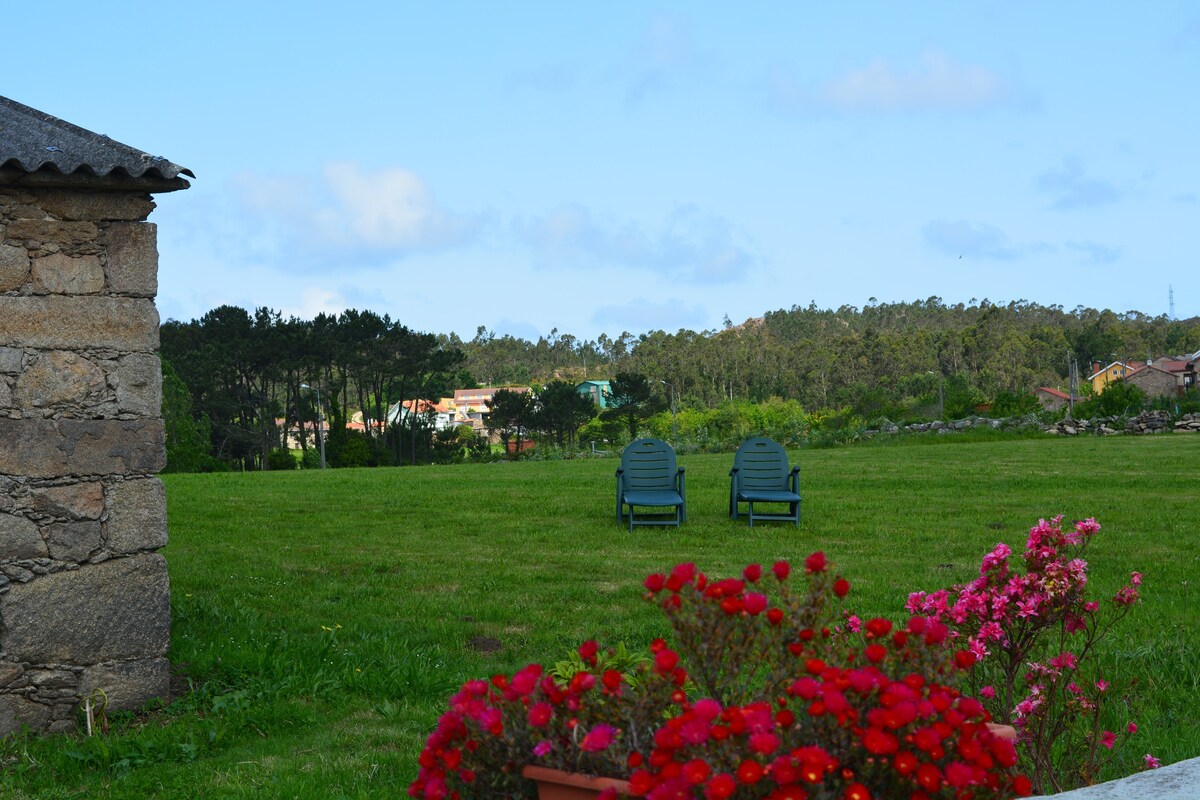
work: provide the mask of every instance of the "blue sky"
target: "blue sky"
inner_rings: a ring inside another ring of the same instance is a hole
[[[5,9],[7,74],[1,94],[193,169],[192,189],[158,197],[161,315],[190,320],[218,305],[267,306],[302,317],[354,307],[386,313],[419,330],[474,336],[477,327],[532,338],[557,330],[578,336],[712,328],[792,305],[834,307],[941,297],[947,304],[988,298],[1166,314],[1171,286],[1177,318],[1200,315],[1200,10],[1194,3],[677,3],[232,3],[46,2]]]

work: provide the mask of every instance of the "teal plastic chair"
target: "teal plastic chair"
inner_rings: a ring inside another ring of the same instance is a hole
[[[802,498],[799,493],[799,467],[790,467],[786,451],[774,440],[760,437],[747,440],[737,450],[730,474],[731,482],[729,508],[730,518],[739,519],[739,507],[743,502],[748,505],[749,526],[753,527],[755,520],[791,521],[799,525]],[[787,504],[788,512],[761,513],[755,510],[755,503]]]
[[[677,466],[674,450],[664,441],[652,438],[641,438],[629,444],[622,453],[621,464],[616,473],[616,513],[618,522],[625,523],[627,507],[629,529],[631,534],[635,525],[668,525],[679,526],[686,518],[685,469]],[[635,507],[658,509],[650,512],[643,511],[639,517],[635,512]]]

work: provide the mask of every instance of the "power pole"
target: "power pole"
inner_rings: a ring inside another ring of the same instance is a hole
[[[1068,417],[1073,419],[1074,405],[1077,396],[1078,386],[1078,367],[1072,353],[1068,352],[1069,384]]]

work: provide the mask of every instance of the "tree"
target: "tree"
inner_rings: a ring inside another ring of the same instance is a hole
[[[163,472],[207,472],[222,468],[222,464],[209,455],[211,430],[207,418],[193,418],[191,393],[168,361],[162,360],[162,413],[164,421],[167,465]]]
[[[642,420],[646,419],[661,410],[662,404],[656,399],[650,382],[644,375],[628,372],[619,372],[610,384],[611,393],[607,409],[600,415],[604,419],[620,420],[627,426],[630,439],[636,439],[639,426]]]
[[[596,406],[590,398],[578,392],[575,385],[565,381],[555,380],[547,384],[537,396],[534,419],[535,428],[549,436],[553,437],[559,447],[563,447],[566,442],[574,443],[576,433],[579,427],[595,416],[597,412]]]
[[[485,423],[489,431],[498,435],[507,450],[510,439],[515,439],[515,454],[520,455],[526,433],[531,425],[534,409],[534,398],[529,392],[520,392],[509,389],[498,389],[488,403],[489,410]]]

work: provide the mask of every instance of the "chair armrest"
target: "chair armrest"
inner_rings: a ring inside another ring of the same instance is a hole
[[[798,479],[800,471],[800,467],[793,467],[789,474],[789,481],[792,493],[799,494]]]

